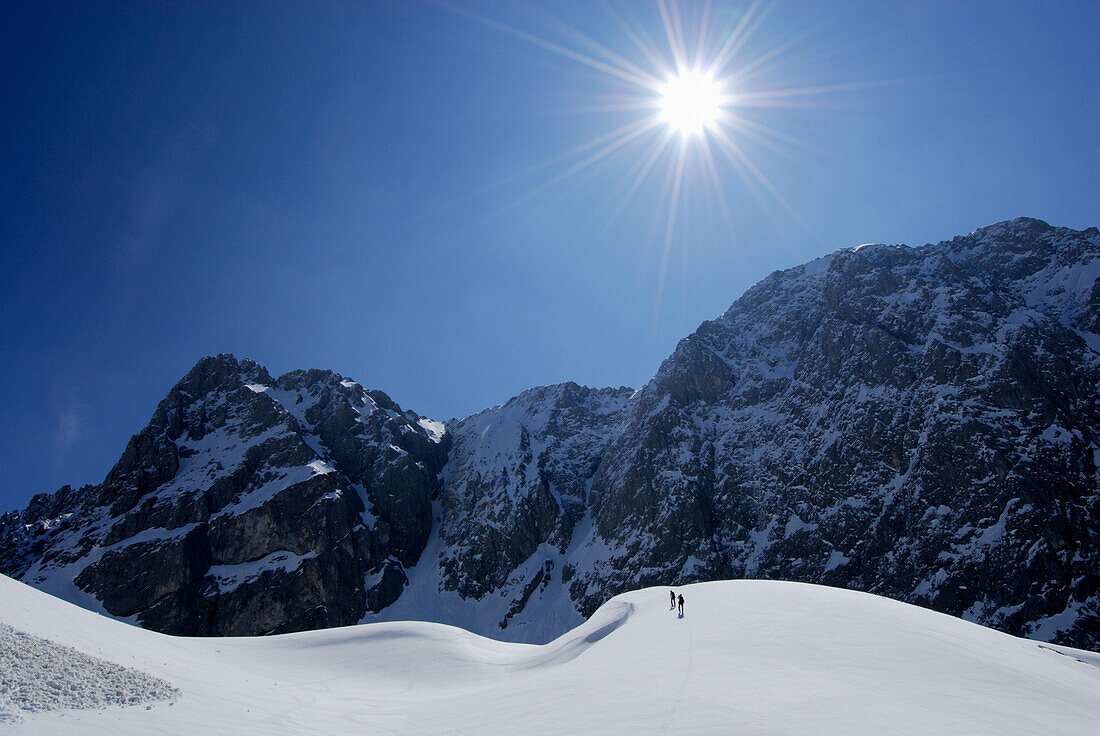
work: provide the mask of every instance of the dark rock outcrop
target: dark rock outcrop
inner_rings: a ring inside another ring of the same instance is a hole
[[[38,498],[22,514],[5,516],[3,537],[6,549],[27,548],[24,538],[31,534],[29,553],[3,555],[3,571],[53,591],[92,595],[107,613],[168,633],[194,635],[260,634],[357,623],[371,603],[383,605],[394,597],[391,573],[380,592],[364,587],[367,577],[401,563],[414,563],[424,546],[430,526],[430,505],[446,455],[447,439],[440,427],[404,411],[386,397],[326,371],[295,372],[275,381],[256,363],[224,355],[202,359],[159,405],[149,425],[131,439],[122,457],[100,486]]]

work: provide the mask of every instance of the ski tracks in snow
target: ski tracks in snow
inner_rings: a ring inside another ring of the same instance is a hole
[[[684,698],[691,680],[693,671],[693,655],[694,651],[692,626],[686,615],[680,616],[675,607],[669,610],[669,614],[673,617],[670,628],[673,633],[670,637],[673,651],[677,653],[676,661],[680,663],[676,695],[671,699],[672,707],[668,710],[660,731],[664,733],[670,729],[674,730],[679,717],[680,704],[684,702]]]

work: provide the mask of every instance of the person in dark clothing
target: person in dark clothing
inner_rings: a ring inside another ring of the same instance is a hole
[[[684,599],[681,593],[678,598],[678,603],[679,615],[683,617],[684,609]]]
[[[670,610],[676,607],[676,595],[674,591],[670,590]]]

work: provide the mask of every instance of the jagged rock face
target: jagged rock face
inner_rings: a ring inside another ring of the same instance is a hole
[[[925,249],[869,245],[771,276],[681,344],[642,393],[624,432],[614,439],[594,480],[590,504],[598,533],[611,552],[571,585],[586,611],[613,592],[643,584],[738,576],[796,579],[862,589],[907,600],[1014,632],[1096,647],[1100,642],[1100,436],[1100,338],[1090,330],[1100,267],[1100,240],[1095,229],[1079,233],[1020,219]]]
[[[644,389],[588,389],[572,383],[536,389],[447,427],[402,410],[386,396],[327,371],[296,371],[274,381],[258,364],[226,356],[204,359],[168,396],[101,485],[37,496],[26,510],[0,517],[0,571],[78,602],[173,633],[235,634],[298,630],[395,616],[443,621],[514,640],[547,641],[615,594],[634,587],[740,576],[785,578],[861,589],[928,606],[1015,633],[1090,648],[1100,645],[1100,232],[1065,230],[1022,218],[923,248],[875,245],[840,252],[768,277],[679,345]]]
[[[438,493],[438,475],[446,461],[449,438],[445,437],[443,425],[404,411],[382,391],[366,391],[356,383],[326,371],[311,370],[307,372],[296,371],[280,378],[274,396],[296,416],[318,454],[328,457],[337,469],[353,483],[374,517],[372,527],[376,530],[375,557],[391,556],[403,565],[415,565],[431,531],[431,501]]]
[[[441,426],[400,410],[389,398],[326,371],[294,372],[276,381],[254,362],[222,356],[202,360],[160,403],[149,425],[133,439],[102,485],[58,494],[50,508],[45,497],[3,526],[9,543],[31,518],[59,518],[35,534],[36,555],[4,555],[4,571],[71,598],[92,595],[106,612],[170,634],[232,635],[290,631],[355,623],[370,605],[385,606],[401,591],[401,565],[415,563],[427,539],[431,499],[438,491],[437,476],[447,452]],[[370,576],[381,578],[373,588],[363,584]],[[397,503],[388,494],[396,489],[403,494]]]

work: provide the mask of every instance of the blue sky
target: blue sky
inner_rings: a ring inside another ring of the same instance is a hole
[[[169,389],[201,356],[225,351],[256,359],[277,375],[294,368],[327,367],[388,393],[404,407],[441,419],[473,413],[535,385],[571,380],[594,386],[643,384],[680,340],[767,274],[860,242],[930,243],[1003,219],[1025,214],[1077,229],[1100,224],[1097,136],[1100,11],[1090,2],[783,2],[755,7],[753,28],[726,71],[763,59],[738,93],[817,89],[768,106],[729,104],[750,125],[729,133],[759,177],[719,156],[711,177],[698,138],[683,142],[687,164],[672,208],[672,180],[680,138],[659,126],[584,166],[621,129],[652,113],[623,105],[653,96],[590,61],[605,53],[648,67],[630,32],[668,52],[657,3],[376,1],[334,3],[9,3],[3,17],[4,79],[0,276],[0,509],[22,506],[33,493],[100,480]],[[705,37],[712,53],[735,28],[751,4],[712,2]],[[707,3],[667,4],[692,47]],[[644,178],[637,174],[662,135],[671,138]]]

